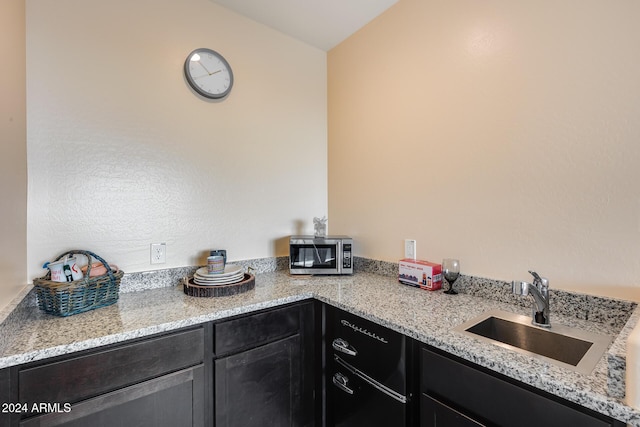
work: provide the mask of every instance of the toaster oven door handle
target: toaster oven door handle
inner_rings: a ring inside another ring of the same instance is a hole
[[[341,352],[350,356],[355,356],[357,355],[357,351],[345,340],[341,338],[337,338],[333,340],[332,345],[333,349],[337,351]]]
[[[373,387],[390,397],[404,404],[408,403],[407,402],[407,397],[395,391],[390,389],[367,375],[340,358],[340,357],[334,354],[334,359],[337,363],[356,376]]]

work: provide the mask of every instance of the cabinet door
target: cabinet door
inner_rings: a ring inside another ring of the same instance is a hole
[[[301,336],[297,334],[281,340],[215,361],[215,399],[214,415],[217,427],[274,427],[301,426],[303,417],[301,413],[301,377],[303,368],[301,354]]]
[[[202,326],[127,343],[120,344],[97,350],[64,357],[53,361],[43,361],[20,368],[18,375],[19,393],[17,401],[28,404],[30,408],[33,403],[50,402],[64,402],[75,403],[170,373],[202,364],[204,360],[204,334]]]
[[[421,352],[421,391],[455,408],[473,418],[485,420],[487,424],[498,426],[537,427],[565,427],[569,426],[592,427],[608,427],[620,425],[616,421],[568,402],[564,403],[557,398],[548,397],[524,384],[520,385],[481,370],[459,360],[453,356],[446,355],[423,348]]]
[[[185,427],[204,426],[204,378],[203,367],[199,366],[167,375],[74,404],[65,410],[62,406],[53,412],[26,419],[20,422],[20,427],[51,427],[55,426],[74,427],[111,427],[115,426],[162,427]]]
[[[420,409],[420,427],[484,427],[484,425],[462,414],[454,409],[423,393],[421,394]]]
[[[0,405],[9,404],[9,403],[13,401],[11,391],[12,382],[9,367],[4,369],[0,369]],[[7,427],[11,425],[11,419],[19,416],[19,414],[12,414],[6,407],[0,406],[0,427]]]

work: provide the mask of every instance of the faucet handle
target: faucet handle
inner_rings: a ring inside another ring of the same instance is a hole
[[[529,293],[529,288],[530,284],[528,282],[520,281],[512,281],[512,290],[513,294],[527,296]]]
[[[540,276],[534,271],[529,271],[529,272],[534,278],[534,285],[538,286],[542,286],[544,288],[548,287],[549,283],[548,279]]]

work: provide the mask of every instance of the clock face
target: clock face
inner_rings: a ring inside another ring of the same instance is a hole
[[[233,85],[233,74],[230,66],[226,60],[219,54],[212,50],[204,48],[199,48],[190,53],[185,62],[184,69],[186,78],[191,87],[199,94],[208,98],[219,99],[228,95]]]

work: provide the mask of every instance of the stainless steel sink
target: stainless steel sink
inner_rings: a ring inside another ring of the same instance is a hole
[[[590,374],[612,341],[612,337],[553,323],[551,330],[531,325],[531,317],[494,309],[458,326],[453,330],[515,351],[544,359],[560,366],[585,374]]]

